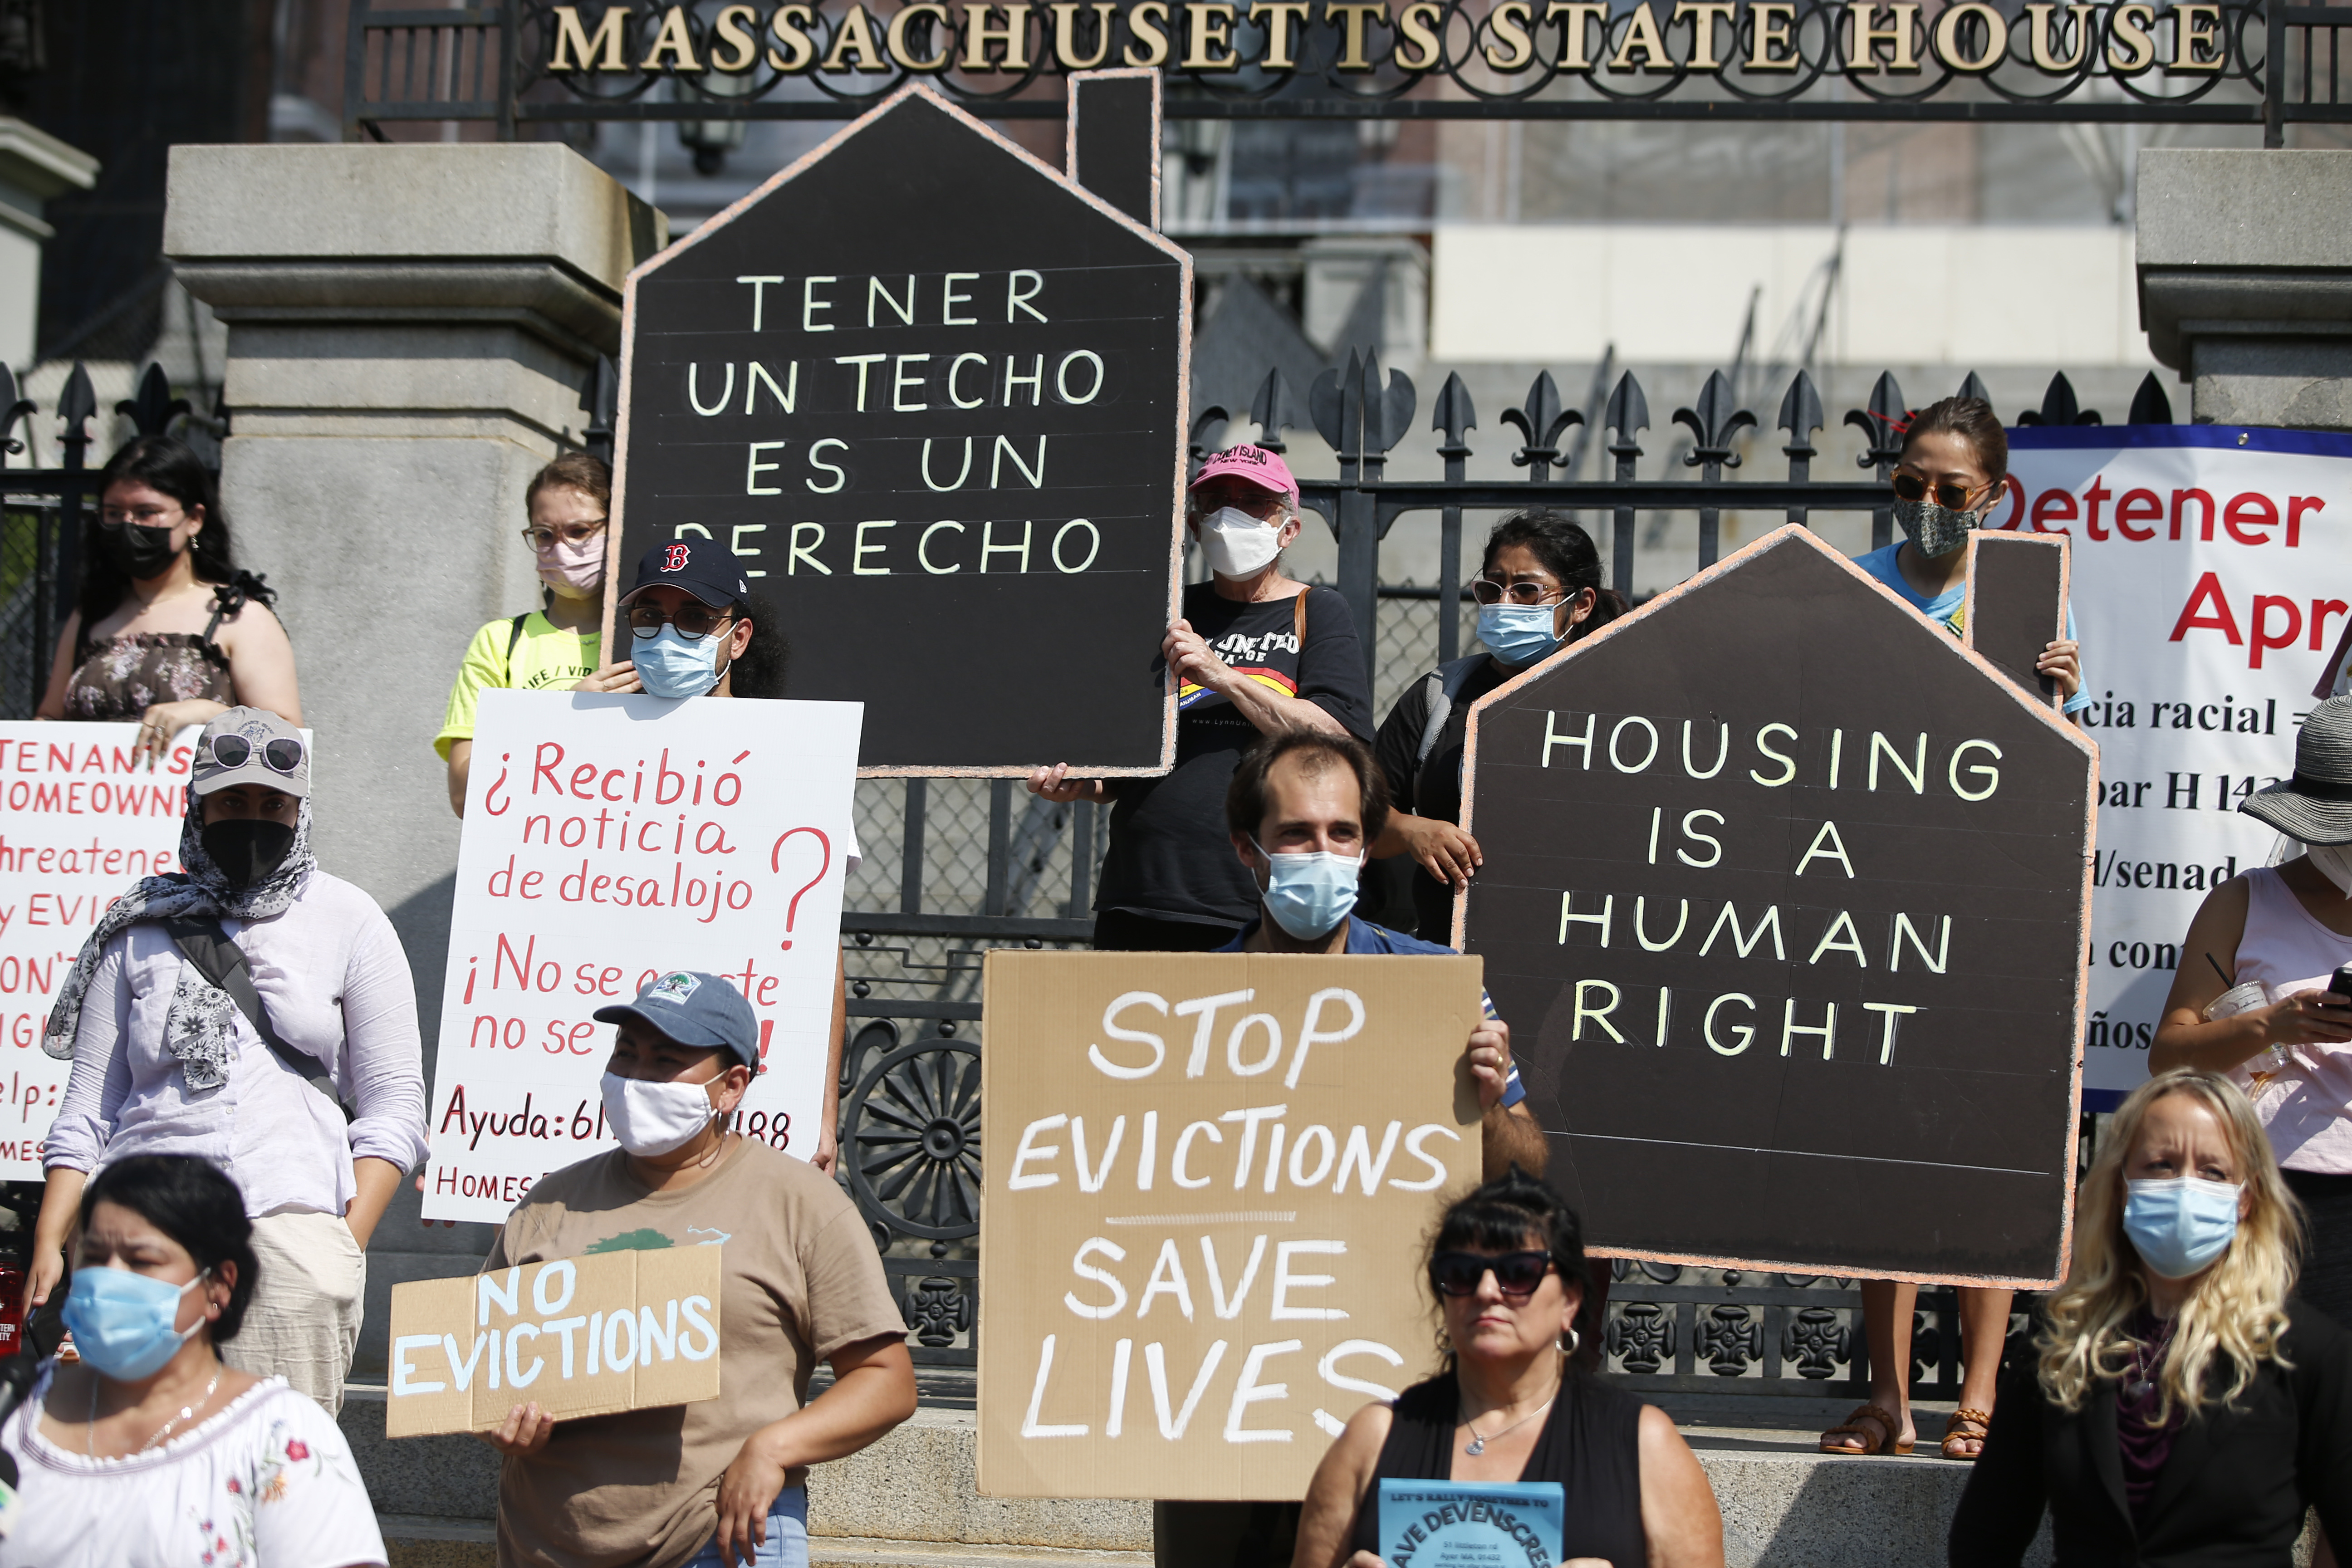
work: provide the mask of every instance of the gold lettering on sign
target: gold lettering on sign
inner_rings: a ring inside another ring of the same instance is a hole
[[[1223,0],[1189,0],[1185,6],[1190,44],[1181,67],[1186,69],[1231,70],[1237,68],[1241,61],[1231,47],[1231,30],[1237,16],[1236,6]]]
[[[1312,13],[1310,0],[1258,0],[1248,10],[1249,20],[1255,24],[1264,21],[1267,30],[1267,42],[1262,63],[1266,69],[1286,70],[1294,68],[1292,26],[1294,22],[1304,26]]]
[[[623,55],[625,41],[624,29],[632,7],[614,5],[604,12],[593,35],[584,31],[576,5],[560,5],[553,7],[556,33],[554,52],[547,68],[551,72],[588,69],[624,71],[630,69]]]
[[[1169,38],[1164,29],[1171,14],[1165,0],[1142,0],[1129,10],[1127,20],[1129,28],[1136,39],[1123,50],[1124,64],[1131,68],[1158,68],[1165,65],[1170,57]]]
[[[755,6],[732,4],[719,12],[713,25],[713,39],[728,51],[722,56],[715,52],[710,61],[711,68],[725,74],[739,74],[751,69],[758,62],[759,46],[753,30],[757,26],[759,14]]]
[[[861,72],[882,73],[891,68],[876,42],[871,19],[862,5],[854,5],[839,22],[822,68],[827,74],[853,68]],[[856,58],[854,65],[849,62],[853,51]]]
[[[1638,49],[1643,57],[1638,68],[1650,73],[1672,72],[1675,63],[1666,51],[1650,0],[1643,0],[1628,16],[1620,46],[1609,61],[1606,68],[1612,72],[1629,72],[1635,69],[1634,54]]]
[[[1607,46],[1606,21],[1612,7],[1601,0],[1551,0],[1542,18],[1547,25],[1558,18],[1563,19],[1558,64],[1562,71],[1590,72],[1593,63],[1586,52],[1590,26],[1597,20],[1603,26],[1602,47]]]
[[[1920,5],[1909,0],[1883,5],[1876,0],[1846,0],[1852,30],[1846,68],[1850,74],[1872,74],[1882,68],[1874,52],[1879,42],[1892,44],[1895,52],[1885,68],[1896,73],[1915,73],[1920,68],[1914,51],[1914,32]],[[1871,25],[1881,10],[1893,14],[1894,25],[1883,28]]]
[[[1029,0],[1011,0],[1003,5],[968,3],[963,5],[966,20],[961,68],[968,71],[1001,70],[1017,72],[1029,68],[1027,47]],[[992,42],[1003,45],[1003,55],[1000,63],[992,63],[987,57],[988,45]],[[1007,18],[1003,26],[990,26],[987,16],[992,10],[1002,10]]]
[[[771,17],[769,31],[777,43],[783,47],[783,54],[773,48],[766,50],[766,62],[770,68],[782,73],[794,74],[807,70],[816,58],[816,45],[807,30],[816,25],[814,8],[807,4],[789,4],[779,6]]]
[[[2126,4],[2116,5],[2109,13],[2108,23],[2110,40],[2105,58],[2111,71],[2118,75],[2137,75],[2155,64],[2158,52],[2149,29],[2154,26],[2154,6],[2140,0],[2128,0]],[[2118,55],[2116,46],[2124,45],[2131,51],[2128,55]]]
[[[1794,48],[1791,29],[1797,6],[1790,0],[1757,0],[1750,7],[1752,29],[1751,51],[1744,66],[1751,71],[1797,69],[1802,61]]]
[[[703,68],[694,52],[692,36],[684,7],[673,5],[665,11],[657,32],[639,67],[641,70],[678,70],[699,73]]]
[[[935,72],[946,69],[951,58],[951,47],[947,38],[936,30],[932,36],[940,40],[936,54],[924,58],[914,56],[908,32],[917,21],[927,18],[933,20],[940,30],[951,30],[954,19],[946,5],[924,1],[901,7],[891,18],[887,30],[886,42],[890,59],[904,69],[919,72]]]
[[[1380,0],[1327,0],[1323,13],[1327,21],[1337,19],[1343,25],[1344,46],[1337,65],[1339,69],[1352,71],[1370,71],[1375,68],[1365,53],[1368,18],[1384,26],[1391,25],[1386,5]],[[1526,6],[1522,3],[1519,7],[1524,13]]]
[[[2035,68],[2056,75],[2077,70],[2088,56],[2091,45],[2093,6],[2084,3],[2065,6],[2071,16],[2072,52],[2062,60],[2053,54],[2051,29],[2053,15],[2059,7],[2054,4],[2038,3],[2025,5],[2029,19],[2030,58]]]
[[[1493,43],[1486,45],[1483,52],[1490,67],[1497,71],[1508,73],[1523,69],[1534,58],[1533,41],[1527,29],[1532,19],[1532,8],[1525,0],[1505,0],[1490,14],[1489,26],[1495,37],[1506,46],[1507,52],[1498,54]]]
[[[1397,25],[1401,37],[1400,46],[1392,54],[1392,64],[1406,71],[1425,71],[1440,63],[1440,47],[1435,29],[1442,22],[1443,7],[1433,0],[1414,0],[1398,14]],[[1416,52],[1409,57],[1403,50],[1408,45]]]
[[[1956,72],[1973,74],[1992,70],[2000,61],[2008,48],[2008,20],[1994,7],[1979,0],[1969,0],[1964,4],[1949,6],[1937,16],[1931,36],[1931,47],[1937,61]],[[1984,44],[1979,55],[1970,58],[1961,47],[1961,28],[1972,17],[1980,25]]]
[[[2221,71],[2226,64],[2228,52],[2218,35],[2222,7],[2219,4],[2197,3],[2174,5],[2175,37],[2174,56],[2167,68],[2169,73]]]
[[[1680,25],[1687,16],[1691,23],[1691,50],[1688,61],[1690,70],[1711,73],[1722,70],[1723,63],[1715,55],[1716,25],[1718,19],[1732,26],[1735,48],[1737,44],[1736,5],[1730,0],[1677,0],[1669,25]]]

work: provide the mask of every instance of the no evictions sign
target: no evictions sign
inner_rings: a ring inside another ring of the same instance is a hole
[[[591,1017],[672,970],[719,973],[744,994],[759,1024],[761,1067],[740,1111],[735,1130],[804,1158],[815,1149],[835,989],[839,918],[848,857],[855,852],[851,816],[858,716],[856,705],[492,690],[481,697],[458,864],[430,1121],[424,1217],[500,1222],[541,1175],[616,1146],[603,1115],[599,1084],[614,1030]]]
[[[633,274],[627,287],[614,516],[621,573],[654,541],[715,538],[740,552],[790,644],[789,695],[865,703],[865,772],[1011,773],[1062,761],[1096,774],[1159,772],[1172,761],[1172,700],[1156,659],[1176,593],[1191,273],[1184,252],[922,88],[908,88]]]
[[[1762,1268],[2047,1286],[2064,1272],[2069,1230],[2096,752],[2076,730],[1801,528],[1776,532],[1496,691],[1473,712],[1468,822],[1486,855],[1457,921],[1514,1038],[1535,1111],[1553,1135],[1552,1176],[1586,1216],[1590,1244],[1605,1252]]]
[[[980,1349],[979,1488],[984,1496],[1297,1500],[1348,1415],[1434,1371],[1421,1247],[1446,1197],[1474,1183],[1480,1165],[1479,1107],[1461,1056],[1479,1014],[1478,963],[1464,958],[993,952],[986,959],[982,1292],[990,1314]]]

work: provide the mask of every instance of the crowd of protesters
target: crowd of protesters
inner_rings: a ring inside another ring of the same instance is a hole
[[[126,889],[85,942],[42,1039],[72,1068],[52,1127],[23,1305],[68,1334],[0,1431],[22,1498],[0,1563],[383,1564],[388,1553],[336,1415],[362,1320],[368,1239],[425,1149],[423,1052],[407,955],[378,905],[319,864],[292,650],[263,578],[237,567],[212,477],[176,442],[142,437],[110,461],[41,718],[133,721],[151,761],[195,727],[176,872]],[[2298,736],[2294,775],[2242,804],[2299,851],[2215,889],[2189,929],[2147,1083],[2116,1113],[2081,1185],[2072,1267],[2004,1381],[2009,1293],[1961,1292],[1963,1390],[1939,1452],[1975,1466],[1948,1539],[1955,1565],[2021,1563],[2046,1514],[2060,1563],[2282,1564],[2313,1507],[2326,1542],[2352,1538],[2352,1000],[2329,986],[2352,956],[2352,697],[2323,702]],[[1113,806],[1094,938],[1101,951],[1440,954],[1483,852],[1460,825],[1465,721],[1478,699],[1626,613],[1580,526],[1544,510],[1512,515],[1492,531],[1473,589],[1482,652],[1427,673],[1378,721],[1346,602],[1284,572],[1304,513],[1282,457],[1242,445],[1204,464],[1185,521],[1209,576],[1188,590],[1161,649],[1180,711],[1175,769],[1160,779],[1090,780],[1041,768],[1034,793]],[[806,1564],[809,1468],[877,1442],[916,1408],[907,1331],[869,1233],[831,1171],[845,996],[837,980],[824,1141],[806,1163],[730,1130],[761,1060],[752,1008],[726,978],[681,966],[594,1018],[613,1028],[600,1096],[618,1146],[547,1176],[499,1228],[486,1270],[722,1233],[722,1345],[730,1374],[713,1401],[578,1421],[518,1402],[497,1429],[501,1562]],[[1466,1039],[1431,1042],[1462,1061],[1483,1109],[1483,1184],[1437,1210],[1422,1272],[1442,1352],[1430,1378],[1349,1418],[1300,1504],[1162,1504],[1155,1515],[1162,1562],[1380,1568],[1372,1499],[1381,1479],[1559,1482],[1567,1501],[1564,1556],[1633,1568],[1720,1568],[1723,1528],[1706,1472],[1669,1417],[1598,1374],[1607,1284],[1584,1256],[1580,1219],[1543,1180],[1549,1152],[1491,999]],[[575,454],[549,464],[525,498],[542,606],[483,626],[465,650],[436,745],[461,816],[479,694],[495,688],[752,700],[784,691],[784,634],[725,546],[657,547],[635,564],[605,647],[611,478],[601,462]],[[1913,416],[1893,486],[1905,541],[1859,563],[1924,616],[1950,627],[1960,605],[1965,541],[2003,489],[2007,446],[1984,405],[1953,398]],[[1905,1375],[1916,1283],[1864,1287],[1873,1394],[1821,1442],[1828,1454],[1908,1453],[1916,1441]],[[1411,931],[1389,930],[1358,911],[1371,860],[1409,856]],[[2072,625],[2040,660],[2069,711],[2083,705]]]

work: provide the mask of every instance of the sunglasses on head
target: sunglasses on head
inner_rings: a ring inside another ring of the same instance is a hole
[[[260,758],[266,766],[280,774],[292,775],[303,766],[304,753],[302,742],[290,737],[268,740],[260,749]],[[219,767],[232,770],[245,766],[255,755],[254,744],[243,735],[221,734],[213,737],[208,743],[212,758]]]
[[[1893,476],[1892,485],[1897,499],[1906,502],[1917,502],[1932,495],[1937,504],[1953,510],[1964,510],[1969,498],[1974,492],[1967,486],[1952,482],[1943,482],[1931,485],[1916,475],[1899,472]]]
[[[1554,1265],[1550,1253],[1541,1250],[1524,1250],[1498,1255],[1457,1251],[1438,1252],[1432,1259],[1428,1269],[1433,1288],[1442,1295],[1462,1297],[1475,1293],[1487,1271],[1493,1272],[1504,1295],[1523,1298],[1532,1294]]]

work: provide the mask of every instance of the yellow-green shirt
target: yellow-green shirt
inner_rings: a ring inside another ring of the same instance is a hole
[[[567,688],[593,673],[598,665],[601,637],[597,632],[577,633],[555,627],[541,612],[532,611],[524,619],[521,635],[516,639],[513,617],[501,618],[483,626],[470,641],[449,698],[444,727],[433,743],[446,763],[454,741],[472,739],[478,695],[484,689],[543,689]]]

